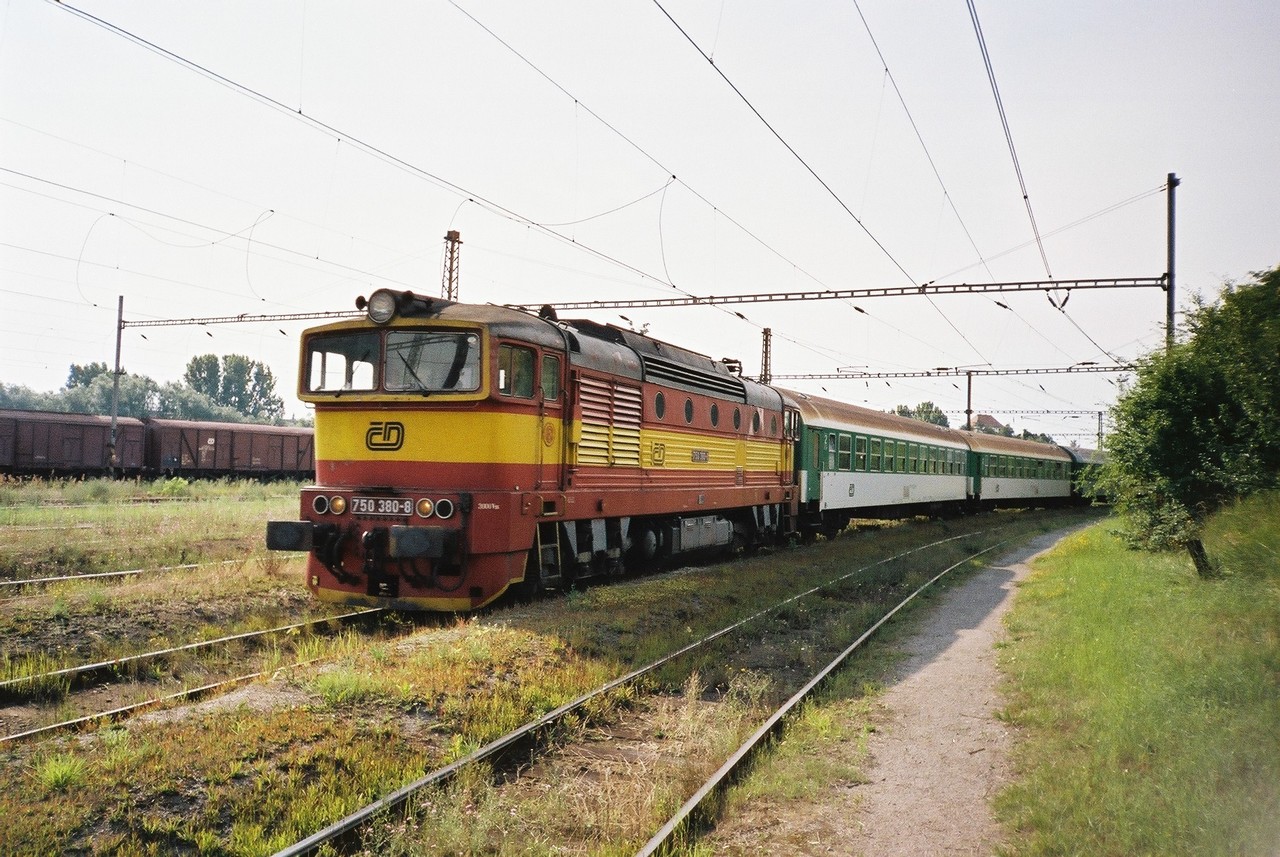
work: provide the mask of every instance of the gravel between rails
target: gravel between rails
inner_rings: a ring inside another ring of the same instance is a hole
[[[999,693],[995,645],[1004,636],[1003,617],[1011,605],[1016,584],[1029,573],[1029,562],[1077,528],[1048,533],[996,559],[963,583],[945,592],[920,622],[920,627],[900,644],[905,657],[885,678],[886,691],[876,704],[876,731],[869,737],[866,783],[833,789],[803,807],[788,806],[786,816],[747,814],[720,824],[710,840],[728,846],[724,853],[737,853],[735,846],[750,841],[753,852],[872,857],[971,857],[994,854],[1003,837],[988,802],[1011,777],[1009,757],[1013,732],[995,716],[1005,704]]]

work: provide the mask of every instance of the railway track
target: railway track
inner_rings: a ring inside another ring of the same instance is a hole
[[[961,535],[929,543],[861,567],[789,597],[715,631],[659,659],[615,679],[523,725],[450,764],[436,770],[367,805],[293,845],[277,852],[275,857],[299,857],[324,852],[346,853],[358,844],[363,833],[376,822],[405,813],[417,796],[445,786],[469,768],[485,763],[498,767],[513,758],[513,753],[525,754],[540,743],[541,738],[571,717],[579,717],[601,698],[654,674],[678,660],[745,629],[806,599],[829,591],[873,569],[956,540],[984,534],[980,532]],[[767,740],[784,726],[791,713],[832,675],[848,657],[903,608],[949,572],[1001,546],[1001,541],[969,555],[936,574],[890,609],[765,720],[755,732],[646,844],[641,854],[661,854],[676,836],[687,832],[708,803]]]
[[[49,693],[50,688],[79,690],[91,683],[119,678],[128,673],[135,674],[147,665],[183,654],[207,651],[237,643],[261,643],[278,637],[316,631],[336,624],[343,627],[376,619],[390,612],[382,608],[374,608],[256,631],[241,633],[123,657],[54,670],[39,674],[0,681],[0,704],[27,701]],[[194,698],[260,678],[275,669],[251,673],[96,713],[72,718],[0,737],[0,744],[80,727],[89,723],[118,718],[162,703]]]
[[[0,597],[12,597],[10,593],[17,592],[27,587],[41,587],[59,583],[131,577],[177,571],[188,571],[203,568],[222,567],[244,563],[244,558],[206,563],[192,563],[106,572],[100,572],[16,579],[0,581]]]
[[[802,703],[813,696],[856,650],[864,644],[899,611],[951,571],[1002,546],[1006,542],[998,542],[947,567],[916,589],[886,613],[769,716],[760,726],[690,798],[676,812],[637,853],[637,857],[647,857],[668,852],[679,836],[685,835],[685,842],[692,826],[710,816],[707,808],[748,764],[767,742],[784,728],[788,720]]]

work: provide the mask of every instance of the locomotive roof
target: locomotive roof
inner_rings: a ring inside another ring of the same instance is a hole
[[[558,319],[547,306],[536,314],[525,308],[490,304],[467,304],[438,299],[419,297],[410,310],[389,324],[411,324],[416,319],[483,324],[496,336],[518,339],[547,348],[566,349],[571,364],[595,369],[639,381],[643,380],[775,409],[781,407],[781,397],[775,390],[740,377],[722,361],[633,331],[584,319]],[[317,330],[333,330],[366,327],[370,322],[359,319],[323,326]]]

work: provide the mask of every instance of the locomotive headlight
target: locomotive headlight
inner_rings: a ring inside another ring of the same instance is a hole
[[[417,514],[421,517],[425,518],[430,517],[434,510],[434,504],[430,499],[422,498],[417,501],[416,508]]]
[[[323,495],[315,495],[312,501],[312,508],[317,515],[323,515],[329,512],[329,499]]]
[[[435,503],[435,512],[438,517],[442,519],[447,519],[453,516],[454,510],[454,504],[445,497]]]
[[[369,320],[377,324],[384,324],[393,318],[397,309],[398,299],[395,292],[385,289],[379,289],[370,296],[367,303],[367,316]]]
[[[347,507],[347,502],[344,497],[336,495],[330,498],[329,503],[330,510],[334,514],[340,514],[344,513]]]

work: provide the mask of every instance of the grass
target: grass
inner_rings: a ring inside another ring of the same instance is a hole
[[[362,854],[408,857],[482,853],[503,857],[581,853],[600,855],[631,855],[649,838],[655,826],[678,808],[687,795],[719,766],[763,715],[761,677],[742,674],[733,681],[725,694],[710,701],[698,675],[692,674],[678,694],[659,698],[647,725],[660,724],[647,743],[665,747],[661,754],[628,753],[609,755],[615,744],[606,733],[583,734],[575,744],[599,747],[603,757],[559,753],[535,763],[533,772],[505,789],[491,770],[471,770],[448,787],[417,799],[415,815],[377,827],[366,838]],[[589,765],[592,775],[584,780],[580,772]]]
[[[736,748],[771,709],[883,613],[874,604],[897,597],[975,549],[969,536],[915,558],[869,568],[834,592],[806,600],[758,623],[755,634],[729,641],[695,660],[699,684],[690,686],[687,665],[658,679],[673,702],[669,710],[644,719],[638,747],[605,739],[603,749],[535,762],[529,776],[500,788],[486,776],[429,798],[416,819],[390,822],[366,844],[366,853],[413,855],[470,853],[631,855]],[[947,535],[948,524],[935,523],[888,529],[873,540],[841,539],[832,544],[621,585],[588,588],[561,603],[541,604],[536,619],[550,625],[579,652],[607,653],[630,664],[648,661],[788,594],[864,566],[885,555]],[[742,800],[768,800],[793,808],[831,783],[848,784],[859,776],[845,749],[865,746],[866,677],[881,668],[868,656],[833,685],[827,703],[809,707],[772,754],[767,776],[749,778]],[[1062,516],[1019,515],[962,524],[977,529],[999,524],[1015,530],[1014,538],[1026,538],[1062,524]],[[535,620],[517,609],[493,617],[510,628]],[[771,644],[768,630],[786,628],[786,644]],[[748,843],[739,853],[759,853]],[[632,728],[623,714],[623,734]],[[593,746],[579,739],[571,747]]]
[[[83,782],[87,765],[83,759],[76,756],[65,754],[56,754],[39,761],[33,771],[36,782],[46,790],[52,792],[62,792]]]
[[[244,481],[185,482],[181,479],[151,482],[113,482],[109,480],[0,482],[0,579],[14,579],[177,565],[266,555],[263,533],[266,519],[290,519],[297,516],[299,486],[294,483],[263,483]]]
[[[228,479],[191,481],[180,477],[167,478],[114,480],[104,478],[68,479],[15,478],[0,476],[0,508],[7,508],[6,515],[15,516],[23,509],[175,500],[260,499],[284,495],[296,497],[298,483],[249,481]]]
[[[573,597],[503,610],[394,641],[355,641],[346,649],[300,640],[296,655],[325,656],[325,663],[235,697],[132,720],[82,736],[11,748],[0,759],[1,853],[91,851],[131,854],[210,851],[243,854],[272,853],[391,790],[623,672],[795,591],[897,551],[945,536],[1007,523],[1031,535],[1060,523],[1060,516],[1013,515],[980,521],[942,522],[890,528],[873,538],[842,538],[831,544],[583,591]],[[818,644],[836,621],[850,621],[847,600],[818,598],[773,620],[811,635],[793,650],[761,651],[745,672],[727,667],[733,652],[720,652],[699,664],[705,689],[691,696],[675,673],[665,687],[673,699],[695,698],[689,711],[677,706],[664,733],[669,739],[696,740],[717,750],[739,744],[743,710],[770,702],[784,690],[743,680],[757,674],[798,676],[825,657]],[[574,818],[590,819],[595,828],[572,833],[596,844],[591,853],[634,853],[633,830],[655,828],[705,774],[690,761],[713,752],[690,752],[662,776],[671,789],[628,791],[631,776],[613,773],[603,802],[583,791],[569,791],[569,776],[549,801],[521,805],[481,817],[459,816],[519,845],[524,815],[537,812],[568,830]],[[32,776],[14,776],[53,752],[82,760],[83,774],[60,791],[32,787]],[[885,594],[920,571],[899,564],[876,569],[848,587],[861,594]],[[164,591],[152,589],[152,601],[135,600],[140,613],[181,612],[188,602],[168,603]],[[635,702],[623,695],[592,714],[606,720]],[[947,547],[957,558],[971,548],[968,535]],[[208,607],[211,598],[193,590],[193,606]],[[71,616],[81,615],[79,598],[67,600]],[[956,560],[930,555],[930,568]],[[229,582],[209,580],[215,594]]]
[[[998,814],[1014,833],[1008,855],[1272,855],[1280,842],[1280,625],[1280,494],[1246,501],[1216,518],[1205,542],[1226,575],[1221,580],[1201,581],[1183,555],[1153,555],[1127,551],[1105,526],[1091,527],[1038,564],[1007,621],[1012,638],[1000,655],[1013,695],[1005,717],[1021,729],[1018,782],[998,798]]]

